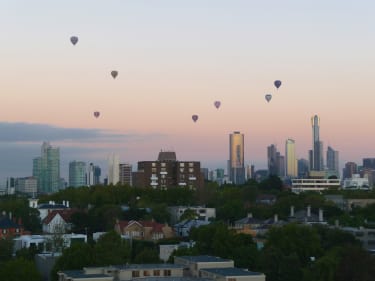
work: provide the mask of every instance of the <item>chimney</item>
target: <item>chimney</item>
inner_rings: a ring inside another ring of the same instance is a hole
[[[278,221],[278,214],[274,214],[274,223],[277,223]]]
[[[311,207],[309,204],[307,207],[307,217],[311,217]]]
[[[337,218],[335,221],[335,227],[339,227],[339,220]]]
[[[64,207],[65,205],[66,207],[66,201],[64,199],[62,203]]]
[[[290,208],[290,217],[294,217],[294,207],[293,204]]]
[[[66,207],[69,208],[69,201],[66,201]]]
[[[319,208],[319,222],[323,222],[323,209]]]
[[[252,213],[248,213],[247,216],[248,218],[252,218],[253,217]]]
[[[9,219],[12,220],[12,212],[9,212]]]

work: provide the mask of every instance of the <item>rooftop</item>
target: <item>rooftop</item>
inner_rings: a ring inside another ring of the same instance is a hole
[[[201,255],[199,256],[182,256],[178,257],[181,258],[194,262],[222,262],[233,261],[229,259],[225,259],[218,257],[211,256],[205,255]]]
[[[234,268],[213,268],[201,269],[201,270],[219,275],[228,277],[233,276],[240,276],[259,275],[263,275],[262,273],[249,271],[243,269],[232,267]]]

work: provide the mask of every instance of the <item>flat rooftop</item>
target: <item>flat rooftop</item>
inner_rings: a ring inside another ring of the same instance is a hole
[[[202,255],[198,256],[181,256],[178,258],[182,258],[188,260],[192,262],[224,262],[233,261],[230,259],[225,259],[218,257],[205,255]]]
[[[235,276],[248,276],[259,275],[263,275],[263,273],[248,271],[243,269],[232,267],[234,268],[214,268],[200,269],[203,271],[209,272],[215,274],[228,277]]]

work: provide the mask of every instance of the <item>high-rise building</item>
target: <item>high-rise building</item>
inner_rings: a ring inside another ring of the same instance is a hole
[[[69,163],[69,186],[72,187],[77,187],[86,186],[86,163],[81,161],[73,161]]]
[[[201,172],[200,162],[196,161],[177,161],[175,152],[163,151],[159,153],[158,161],[144,161],[138,162],[138,166],[137,171],[133,173],[133,185],[136,187],[150,187],[156,189],[163,189],[163,190],[171,188],[185,187],[191,189],[198,189],[204,187],[204,180],[203,175]]]
[[[298,178],[307,178],[310,169],[309,168],[309,161],[306,159],[299,159],[298,162]]]
[[[339,152],[335,150],[330,146],[328,146],[327,151],[327,168],[328,170],[336,172],[336,173],[339,178]]]
[[[119,156],[113,153],[108,157],[108,185],[112,184],[115,185],[119,182],[120,178],[119,180]]]
[[[15,184],[15,188],[17,192],[25,193],[29,195],[30,196],[36,196],[37,192],[37,179],[34,177],[26,177],[22,178],[17,178]]]
[[[295,141],[292,139],[290,138],[286,140],[285,148],[286,164],[286,176],[292,178],[294,178],[298,176],[298,165],[296,155]]]
[[[33,159],[33,176],[37,178],[38,190],[39,193],[53,193],[58,191],[60,187],[60,155],[59,148],[55,148],[50,145],[49,142],[43,142],[41,149],[41,156]]]
[[[285,176],[285,158],[277,150],[277,149],[276,145],[272,144],[271,145],[267,147],[267,155],[268,171],[269,175],[273,175],[283,177]]]
[[[358,173],[358,168],[356,163],[352,162],[349,162],[345,163],[345,166],[343,170],[343,179],[348,179],[353,178],[353,175]]]
[[[233,132],[235,133],[229,135],[229,162],[228,160],[229,180],[234,184],[245,184],[245,178],[244,155],[244,135],[237,131]]]
[[[127,163],[121,163],[119,166],[120,171],[119,172],[119,176],[120,182],[123,186],[124,185],[132,186],[132,165]]]
[[[375,158],[363,158],[363,168],[375,169]]]
[[[325,170],[324,169],[323,148],[323,142],[320,141],[319,131],[320,125],[320,118],[316,115],[315,115],[311,118],[312,132],[312,150],[309,151],[310,165],[310,170],[319,171]]]
[[[96,166],[92,163],[90,163],[88,167],[88,169],[86,177],[86,182],[88,186],[91,186],[100,184],[100,180],[101,170],[99,166]]]

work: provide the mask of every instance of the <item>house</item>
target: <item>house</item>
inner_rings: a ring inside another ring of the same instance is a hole
[[[185,212],[186,211],[191,211],[195,213],[196,215],[196,219],[207,221],[211,220],[216,218],[216,209],[214,208],[208,208],[201,206],[171,206],[173,207],[168,207],[168,210],[171,215],[171,220],[173,225],[174,224],[180,221],[181,217]]]
[[[15,219],[12,219],[12,217],[11,212],[8,217],[7,215],[4,211],[3,213],[0,217],[0,239],[18,236],[23,234],[24,230],[21,218],[20,220],[19,218],[17,223]]]
[[[175,237],[175,234],[173,230],[168,224],[164,224],[158,223],[154,221],[137,221],[133,220],[129,221],[121,221],[117,220],[115,226],[115,230],[118,234],[127,236],[133,239],[145,240],[152,241],[156,241],[162,239]]]
[[[261,194],[257,196],[256,201],[257,204],[269,205],[273,205],[276,201],[276,196],[271,194]]]
[[[210,224],[210,222],[208,221],[193,219],[195,220],[184,220],[174,225],[174,230],[177,236],[184,237],[188,237],[190,233],[190,231],[193,227],[198,228],[198,227]]]
[[[75,210],[70,209],[66,209],[64,210],[56,210],[50,211],[46,217],[42,220],[42,229],[44,233],[64,233],[71,230],[71,226],[70,219],[71,215],[77,211]]]
[[[69,205],[69,201],[64,201],[60,204],[55,202],[56,201],[50,201],[47,203],[43,203],[38,205],[37,208],[40,214],[40,218],[42,222],[44,219],[51,211],[62,210],[70,209]],[[35,200],[29,200],[30,208],[32,203],[34,207],[35,205]]]
[[[257,229],[260,228],[264,221],[253,217],[252,213],[248,213],[247,217],[235,221],[234,225],[235,226],[231,228],[234,229],[236,233],[241,233],[248,234],[254,236],[256,236],[257,232]]]
[[[294,206],[290,206],[290,215],[288,219],[289,222],[293,222],[309,224],[319,223],[322,224],[328,224],[326,223],[328,222],[324,221],[323,213],[323,209],[319,209],[319,214],[317,215],[311,212],[311,207],[309,204],[306,209],[307,210],[300,210],[296,212],[294,212]]]

